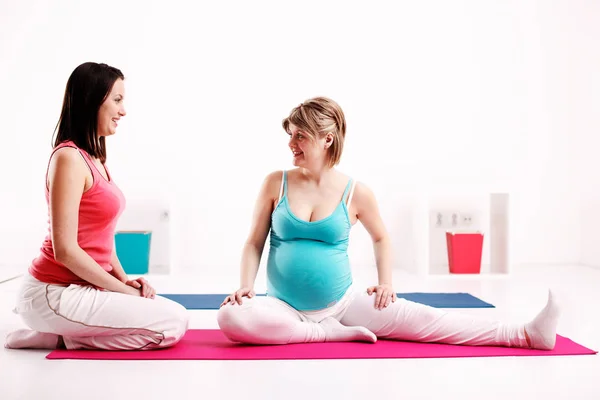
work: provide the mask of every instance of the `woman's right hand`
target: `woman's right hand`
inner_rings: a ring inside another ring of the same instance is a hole
[[[142,291],[141,287],[140,289],[134,287],[130,285],[125,284],[124,290],[123,293],[125,294],[132,295],[138,297],[142,296]]]
[[[256,295],[253,289],[246,287],[244,287],[237,290],[237,291],[230,295],[225,298],[225,300],[221,303],[220,307],[229,303],[233,304],[237,303],[241,305],[242,303],[242,297],[247,296],[245,297],[252,298]]]

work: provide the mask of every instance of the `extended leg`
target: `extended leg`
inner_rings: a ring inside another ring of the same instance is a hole
[[[526,324],[509,324],[456,312],[450,312],[403,299],[399,299],[382,310],[373,309],[375,295],[371,296],[365,293],[360,293],[353,299],[341,321],[344,325],[357,325],[364,326],[381,338],[423,342],[434,342],[465,345],[492,345],[514,347],[530,347],[540,349],[552,349],[555,343],[558,309],[550,292],[547,305],[534,320]]]

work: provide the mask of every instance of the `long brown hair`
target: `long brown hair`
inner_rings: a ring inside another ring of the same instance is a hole
[[[71,74],[66,85],[60,117],[54,132],[56,136],[53,145],[55,147],[64,141],[72,141],[80,148],[84,150],[91,156],[99,159],[103,164],[106,160],[106,146],[104,137],[99,137],[97,132],[98,114],[100,107],[110,92],[117,79],[124,79],[123,73],[118,69],[102,63],[87,62],[78,66]]]

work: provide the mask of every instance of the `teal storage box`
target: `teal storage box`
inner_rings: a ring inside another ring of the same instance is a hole
[[[151,241],[152,231],[118,231],[115,236],[115,241],[117,256],[126,274],[147,274],[149,271]]]

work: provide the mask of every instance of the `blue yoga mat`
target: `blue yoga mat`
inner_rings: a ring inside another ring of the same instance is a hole
[[[414,292],[412,293],[397,293],[398,298],[404,298],[408,300],[437,308],[493,308],[495,306],[467,293],[430,293]],[[228,294],[160,294],[160,296],[170,299],[183,305],[186,309],[193,310],[217,310]],[[265,294],[257,294],[257,296],[265,296]]]

